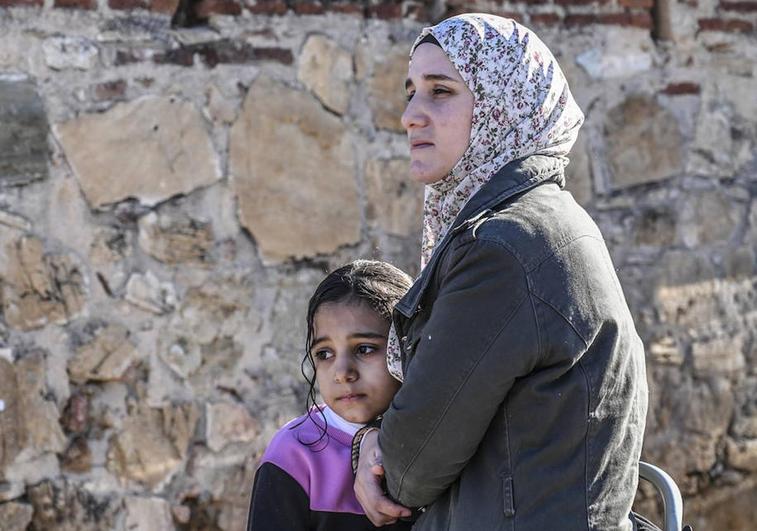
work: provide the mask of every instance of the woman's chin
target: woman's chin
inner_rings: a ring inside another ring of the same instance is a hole
[[[427,167],[427,166],[416,162],[412,162],[410,168],[410,175],[411,179],[417,182],[428,185],[436,182],[443,178],[445,174],[440,174],[439,172]]]

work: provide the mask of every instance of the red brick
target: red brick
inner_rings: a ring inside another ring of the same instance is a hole
[[[118,10],[146,9],[148,6],[147,0],[108,0],[108,5],[111,9]]]
[[[568,7],[572,5],[583,5],[598,4],[602,5],[607,4],[610,0],[555,0],[556,4]]]
[[[268,15],[284,15],[289,9],[286,3],[282,0],[257,0],[254,4],[246,6],[246,8],[251,14]]]
[[[629,24],[627,25],[644,29],[652,29],[653,25],[653,21],[650,12],[633,12],[629,14]]]
[[[375,5],[370,5],[367,10],[369,18],[370,17],[387,20],[392,19],[397,19],[402,18],[402,3],[395,1],[386,1]]]
[[[0,0],[0,7],[35,7],[43,5],[43,0]]]
[[[535,25],[550,26],[558,24],[560,21],[560,16],[554,13],[542,13],[540,14],[534,14],[530,15],[530,22]]]
[[[735,33],[747,33],[754,30],[754,25],[750,21],[731,19],[727,20],[718,18],[709,18],[707,19],[699,19],[699,29],[702,31],[713,31]]]
[[[92,10],[97,8],[97,4],[96,0],[54,0],[54,8],[75,9]]]
[[[673,96],[678,95],[697,95],[701,93],[701,87],[699,84],[691,82],[680,82],[678,83],[669,83],[660,93]]]
[[[242,6],[237,0],[202,0],[195,6],[195,16],[201,19],[205,19],[213,15],[231,15],[236,16],[242,14]]]
[[[299,15],[319,15],[325,13],[325,9],[322,3],[318,1],[304,0],[299,0],[292,5],[292,8],[295,13]]]
[[[94,86],[94,93],[95,99],[99,101],[121,99],[125,94],[127,87],[127,82],[121,79],[117,80],[98,84]]]
[[[654,4],[654,0],[618,0],[619,5],[623,7],[631,8],[646,9],[651,9]]]
[[[364,6],[357,2],[345,1],[347,2],[334,3],[330,4],[328,9],[331,12],[346,14],[363,15],[365,10],[364,11]]]
[[[274,61],[289,65],[293,63],[293,55],[290,49],[271,47],[255,47],[253,50],[255,60],[263,60]]]
[[[586,26],[594,24],[607,25],[630,26],[651,29],[652,25],[652,20],[650,14],[645,12],[633,13],[624,12],[622,13],[581,14],[570,14],[565,17],[565,26],[570,27]]]
[[[179,0],[150,0],[150,4],[149,7],[150,11],[167,14],[173,14],[175,13],[179,3]]]
[[[744,13],[757,12],[757,2],[750,1],[722,2],[721,0],[719,7],[724,10],[729,11],[740,12]]]

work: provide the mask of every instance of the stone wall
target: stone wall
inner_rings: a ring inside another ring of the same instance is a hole
[[[685,493],[687,518],[701,529],[749,529],[757,518],[757,316],[755,254],[757,243],[757,84],[755,80],[757,4],[752,0],[547,0],[501,1],[69,0],[0,0],[0,529],[243,530],[248,494],[256,462],[275,428],[304,408],[306,390],[299,372],[306,300],[325,271],[355,257],[380,257],[417,274],[422,189],[406,180],[407,148],[399,124],[408,47],[420,27],[454,12],[477,10],[508,14],[535,28],[557,55],[588,118],[569,165],[568,187],[601,225],[646,347],[651,391],[645,458],[668,469]],[[654,497],[644,488],[638,506],[654,511]]]

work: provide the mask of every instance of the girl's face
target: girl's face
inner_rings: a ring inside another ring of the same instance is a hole
[[[410,146],[411,174],[414,179],[425,184],[432,184],[447,176],[465,152],[469,144],[473,112],[474,96],[440,47],[429,43],[423,43],[415,49],[410,63],[406,85],[408,104],[402,116],[402,125],[406,129]]]
[[[315,311],[313,327],[314,340],[310,351],[316,370],[316,380],[321,395],[328,406],[345,420],[357,423],[369,422],[385,412],[400,385],[389,373],[386,366],[386,351],[389,323],[364,303],[324,303]]]

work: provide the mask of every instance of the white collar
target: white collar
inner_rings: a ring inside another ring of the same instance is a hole
[[[354,436],[357,431],[365,425],[363,424],[350,422],[342,418],[329,407],[324,405],[322,409],[327,422],[331,426],[352,436]]]

